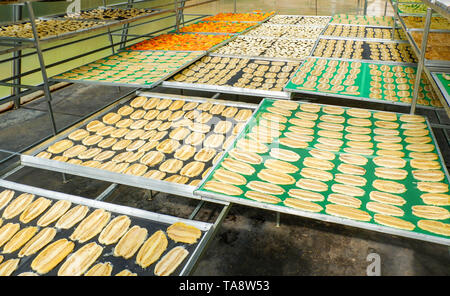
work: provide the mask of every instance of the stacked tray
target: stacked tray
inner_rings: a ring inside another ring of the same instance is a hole
[[[150,88],[155,86],[167,77],[190,64],[205,54],[205,52],[171,51],[124,51],[79,67],[53,77],[52,79],[58,81],[75,82],[107,85],[132,87],[133,86]]]
[[[42,41],[47,41],[62,38],[69,37],[82,32],[86,32],[95,29],[100,29],[109,25],[105,22],[100,21],[84,20],[62,19],[36,19],[36,27],[39,39]],[[19,41],[32,42],[34,39],[32,28],[30,22],[16,22],[18,23],[7,24],[0,26],[0,40],[15,40]]]
[[[180,32],[199,33],[216,33],[231,34],[242,33],[252,29],[256,25],[259,23],[255,22],[234,22],[220,21],[210,22],[204,21],[200,21],[193,24],[187,25],[181,28],[180,27]]]
[[[309,26],[287,25],[282,25],[276,24],[264,23],[258,27],[246,33],[245,36],[259,37],[263,36],[270,37],[279,37],[296,39],[300,38],[311,39],[317,39],[323,30],[323,26]]]
[[[398,4],[398,9],[399,13],[406,14],[425,14],[427,10],[427,5],[421,3],[419,4],[412,4],[400,3],[402,4]]]
[[[32,166],[46,166],[50,169],[88,177],[191,197],[193,190],[207,173],[224,150],[230,145],[252,114],[255,106],[251,104],[209,100],[152,93],[137,93],[138,96],[126,97],[111,107],[102,111],[76,126],[58,135],[29,153],[34,156],[22,156],[22,161]]]
[[[402,19],[408,29],[423,29],[425,26],[425,17],[417,16],[402,16]],[[444,17],[431,17],[430,29],[434,30],[450,30],[450,23],[448,19]]]
[[[329,96],[334,96],[382,102],[391,104],[410,105],[415,77],[416,67],[401,65],[387,65],[362,62],[343,61],[324,59],[310,58],[301,66],[293,77],[286,86],[285,90],[290,91],[324,95]],[[426,78],[422,79],[421,86],[419,90],[418,100],[417,105],[423,107],[443,107]]]
[[[246,22],[263,22],[265,21],[272,16],[272,15],[276,13],[274,11],[267,13],[258,13],[254,12],[248,13],[219,13],[216,15],[207,17],[201,20],[204,21],[225,21]]]
[[[235,39],[227,44],[217,49],[213,53],[221,55],[231,55],[247,57],[263,57],[283,59],[291,59],[302,60],[309,56],[315,44],[315,40],[309,39],[276,38],[266,37],[258,37],[248,36],[239,36]]]
[[[218,56],[206,56],[195,63],[178,74],[163,82],[163,86],[179,88],[210,90],[253,95],[285,96],[287,95],[282,92],[283,87],[294,73],[299,64],[298,62],[275,61],[268,60]]]
[[[450,32],[429,32],[427,42],[427,46],[425,55],[425,59],[432,61],[438,62],[438,66],[440,65],[448,67],[450,66],[450,45],[449,40],[450,36]],[[422,42],[423,32],[417,31],[411,31],[410,34],[417,46],[421,46]]]
[[[149,15],[155,10],[150,9],[128,8],[124,9],[120,8],[98,8],[94,9],[78,12],[80,13],[70,13],[63,15],[59,15],[67,18],[79,19],[102,20],[110,21],[111,20],[115,21],[116,20],[127,20]]]
[[[326,16],[311,16],[291,15],[276,15],[272,17],[265,23],[270,24],[288,25],[307,26],[318,26],[325,27],[329,22],[331,18],[332,17]]]
[[[176,34],[172,33],[170,34],[162,34],[156,37],[140,42],[129,47],[127,50],[161,50],[196,51],[206,51],[228,42],[232,35],[204,34],[186,33],[188,34]]]
[[[200,196],[220,199],[232,202],[343,224],[450,245],[450,211],[449,180],[445,165],[428,122],[421,116],[297,102],[263,99],[255,115],[196,192]]]
[[[402,43],[383,41],[356,40],[348,39],[329,39],[321,38],[314,50],[312,56],[317,57],[345,59],[360,60],[371,60],[395,62],[406,63],[414,63],[416,60],[413,50],[408,43]]]
[[[164,215],[45,190],[7,181],[0,180],[0,211],[2,224],[0,230],[2,253],[0,257],[0,275],[47,275],[51,276],[62,275],[146,275],[183,275],[190,269],[196,254],[202,250],[212,224],[181,219]],[[172,261],[169,268],[162,267],[168,258],[178,253],[181,260]],[[181,230],[183,234],[174,234]]]
[[[352,37],[366,39],[392,39],[392,29],[388,28],[375,27],[365,26],[356,26],[338,25],[330,24],[327,28],[322,35],[326,36],[341,37]],[[395,39],[406,40],[406,36],[400,28],[395,31]]]
[[[386,27],[392,27],[394,23],[393,22],[393,18],[389,16],[377,16],[357,15],[338,14],[333,16],[329,24],[335,24],[358,25],[369,26]]]

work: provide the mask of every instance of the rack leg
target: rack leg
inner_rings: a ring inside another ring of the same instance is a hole
[[[19,51],[15,51],[13,54],[14,59],[13,64],[13,76],[19,78],[14,79],[14,84],[21,84],[21,80],[20,76],[22,67],[22,52],[20,49]],[[12,8],[13,21],[16,22],[22,20],[22,6],[18,6],[14,5]],[[20,97],[19,95],[21,91],[21,87],[14,87],[13,90],[13,95],[16,96],[14,100],[14,109],[18,109],[20,106]],[[18,43],[14,45],[21,45],[21,42],[18,42]]]
[[[96,201],[97,200],[101,201],[105,199],[110,195],[111,195],[114,190],[118,187],[118,184],[114,183],[113,183],[98,196],[96,197]]]
[[[126,44],[128,37],[129,23],[128,23],[123,26],[121,40],[119,49],[124,49],[126,46]],[[128,0],[127,8],[132,8],[133,6],[133,0]]]
[[[64,184],[68,183],[68,181],[67,177],[65,173],[62,173],[62,177],[63,181]]]
[[[35,20],[35,16],[31,2],[27,1],[26,3],[33,33],[35,46],[41,69],[42,76],[43,80],[43,85],[44,93],[46,98],[48,111],[54,135],[57,135],[57,130],[53,112],[51,104],[51,99],[52,101],[50,90],[48,78],[41,48]]]
[[[415,80],[414,88],[413,92],[413,96],[411,104],[410,114],[414,114],[415,112],[418,96],[418,94],[420,86],[421,78],[424,67],[425,55],[426,52],[428,35],[430,27],[432,11],[432,9],[428,7],[427,10],[425,26],[424,31],[422,38],[420,53]]]
[[[393,26],[391,35],[391,39],[393,40],[395,39],[396,23],[396,15],[398,15],[398,6],[397,2],[394,2],[393,5],[394,12],[393,21]]]
[[[280,212],[276,212],[276,227],[280,227],[280,214],[281,216]]]
[[[385,1],[384,10],[384,16],[386,16],[387,10],[388,0]]]
[[[190,215],[188,219],[192,220],[192,219],[196,218],[195,217],[198,213],[201,208],[204,204],[205,203],[202,199],[202,201],[200,201],[196,207]]]

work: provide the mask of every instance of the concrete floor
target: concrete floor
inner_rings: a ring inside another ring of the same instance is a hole
[[[211,241],[199,261],[193,275],[345,275],[366,275],[366,269],[369,264],[367,257],[371,252],[381,255],[381,275],[450,275],[450,253],[448,247],[319,221],[281,213],[280,225],[276,226],[276,216],[275,212],[238,205],[233,205],[216,235]],[[1,149],[18,152],[21,148],[42,137],[51,134],[50,126],[41,126],[48,121],[44,100],[38,100],[26,105],[25,108],[0,114],[0,159],[6,155]],[[71,85],[54,93],[54,108],[59,127],[70,124],[106,105],[132,89],[120,89],[109,87],[102,87]],[[198,204],[197,200],[163,194],[151,195],[149,191],[121,185],[104,201],[171,215],[188,218]],[[29,185],[90,198],[97,198],[111,183],[67,175],[67,181],[63,182],[62,174],[33,168],[23,168],[5,179]],[[223,207],[212,203],[206,203],[194,219],[214,223]],[[443,134],[438,134],[438,140],[446,161],[450,160],[448,144]],[[258,98],[221,94],[220,99],[238,100],[256,102]],[[313,101],[321,103],[360,105],[357,101],[328,101],[321,99]],[[212,97],[212,93],[184,92],[185,95]],[[153,91],[179,94],[179,90],[157,88]],[[387,109],[383,106],[374,104],[373,109]],[[6,168],[6,164],[0,164],[0,171]],[[433,121],[438,119],[435,115],[429,119]]]

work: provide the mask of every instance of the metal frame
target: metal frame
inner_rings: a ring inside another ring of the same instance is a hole
[[[226,195],[219,193],[208,192],[197,189],[194,194],[204,197],[211,198],[238,204],[274,211],[278,213],[284,213],[333,223],[346,225],[379,232],[401,236],[450,246],[450,238],[442,238],[431,235],[422,234],[388,227],[339,217],[330,215],[304,211],[297,209],[260,202],[250,200]],[[434,134],[431,128],[430,122],[426,118],[426,122],[429,128],[432,139],[436,145],[435,148],[441,160],[443,160],[442,154],[438,145]],[[196,188],[201,188],[209,177],[214,171],[212,168],[209,173]],[[449,174],[446,167],[444,166],[444,172],[447,179],[450,179]],[[220,164],[225,157],[226,153],[225,152],[216,164]],[[264,100],[262,100],[259,105],[255,113],[259,110]],[[232,149],[232,145],[225,151],[227,152]],[[240,139],[240,133],[236,139]],[[322,104],[318,104],[316,105],[326,106]],[[372,112],[377,110],[368,110]]]
[[[90,178],[114,183],[127,185],[135,187],[168,193],[191,198],[198,199],[193,193],[196,187],[166,181],[134,176],[111,172],[94,168],[80,166],[58,161],[35,157],[35,155],[44,150],[52,144],[64,138],[71,132],[90,121],[100,117],[108,112],[115,107],[128,101],[137,96],[142,96],[177,99],[181,99],[189,101],[202,102],[210,101],[231,106],[255,109],[257,105],[239,102],[234,102],[196,97],[154,93],[137,91],[124,97],[115,103],[67,129],[37,146],[25,152],[21,156],[21,164],[27,166]],[[203,199],[204,200],[218,203],[215,200]],[[211,169],[215,168],[214,164]]]
[[[44,49],[40,48],[41,54],[45,52],[61,48],[65,46],[70,45],[91,39],[108,35],[110,44],[97,49],[91,50],[76,56],[71,57],[51,64],[44,64],[45,67],[36,68],[23,73],[17,69],[12,76],[1,80],[2,85],[17,89],[20,86],[26,91],[14,92],[12,96],[0,98],[0,104],[12,101],[16,101],[16,108],[20,107],[20,97],[35,91],[31,86],[18,85],[17,81],[21,78],[55,66],[56,66],[111,48],[114,53],[114,46],[123,46],[128,42],[149,37],[156,33],[175,27],[177,24],[142,35],[135,35],[125,34],[128,36],[133,36],[133,38],[122,39],[120,42],[113,42],[112,36],[117,32],[122,32],[125,28],[118,28],[110,29],[113,27],[123,26],[127,25],[127,29],[148,24],[160,20],[175,16],[178,10],[173,8],[159,9],[170,4],[165,4],[154,7],[146,7],[149,9],[154,9],[156,12],[130,19],[106,22],[106,24],[101,26],[48,38],[39,39],[40,44],[70,38],[101,30],[106,31],[94,35],[85,37],[75,40],[71,40],[59,45],[51,46]],[[0,63],[12,62],[18,64],[23,58],[37,54],[39,50],[21,55],[17,54],[22,50],[30,48],[36,49],[36,45],[35,38],[2,38],[6,43],[2,44],[4,48],[0,49],[0,55],[11,53],[17,53],[11,58],[0,59]],[[23,2],[31,7],[31,2],[37,2],[37,0],[31,1],[17,0],[19,1],[7,2],[7,4],[15,4],[10,7],[16,11],[20,11],[24,7]],[[183,8],[198,6],[207,3],[213,2],[219,0],[206,0],[201,2],[187,5]],[[155,0],[147,0],[141,1],[133,0],[130,4],[138,4]],[[128,4],[128,2],[107,5],[106,7],[113,7]],[[154,19],[155,16],[164,14],[170,15]],[[52,19],[51,15],[39,19]],[[186,3],[194,0],[182,0]],[[17,17],[14,21],[22,21]],[[14,81],[14,83],[6,83],[9,81]],[[42,88],[46,83],[44,78],[44,82]],[[125,36],[123,33],[118,36]],[[195,21],[190,19],[188,22]],[[131,26],[130,23],[136,23]]]

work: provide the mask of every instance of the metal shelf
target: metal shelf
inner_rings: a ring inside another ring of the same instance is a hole
[[[450,107],[447,100],[444,97],[439,87],[433,77],[430,71],[439,71],[447,69],[450,69],[450,61],[430,61],[425,58],[425,54],[427,47],[427,41],[430,30],[431,19],[433,10],[450,20],[449,6],[441,2],[441,5],[436,5],[436,1],[433,2],[424,0],[422,2],[428,6],[426,16],[425,26],[423,30],[422,44],[419,46],[412,37],[402,18],[405,14],[398,13],[398,3],[391,0],[389,1],[393,8],[394,12],[394,19],[398,19],[402,28],[406,34],[409,42],[418,59],[418,67],[416,79],[411,106],[410,113],[414,114],[416,108],[419,84],[417,83],[423,71],[425,74],[440,100],[448,116],[450,117]],[[392,30],[396,30],[396,23],[395,20]]]

